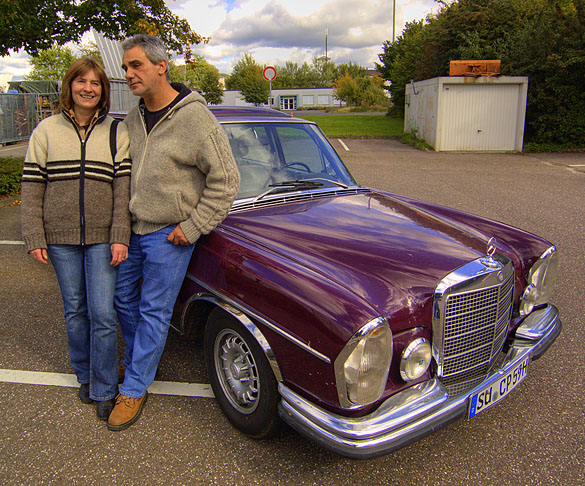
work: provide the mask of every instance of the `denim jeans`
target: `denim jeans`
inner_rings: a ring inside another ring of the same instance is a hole
[[[117,368],[117,321],[113,303],[117,272],[117,268],[109,264],[112,257],[109,243],[84,246],[78,245],[48,245],[47,252],[57,275],[64,306],[70,361],[79,383],[90,385],[90,398],[99,401],[109,400],[116,396],[118,387]]]
[[[172,225],[150,234],[142,235],[132,233],[129,249],[128,259],[120,264],[114,301],[126,346],[124,364],[126,366],[124,382],[119,390],[121,394],[134,398],[141,398],[153,382],[166,341],[175,302],[185,276],[195,244],[184,246],[176,246],[166,239],[176,226]]]

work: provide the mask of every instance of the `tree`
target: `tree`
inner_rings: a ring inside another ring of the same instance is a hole
[[[244,96],[245,102],[252,103],[257,106],[267,103],[269,95],[269,82],[264,79],[262,73],[263,69],[249,53],[245,53],[244,57],[238,61],[234,67],[231,75],[227,78],[226,85],[227,89],[240,91]]]
[[[339,99],[346,102],[349,105],[358,105],[359,97],[359,90],[360,90],[358,82],[356,81],[350,73],[346,72],[346,73],[339,77],[336,81],[333,88],[335,93],[335,96]]]
[[[69,42],[79,42],[82,35],[92,27],[101,32],[107,37],[118,40],[133,34],[144,33],[160,36],[170,49],[181,53],[186,51],[193,45],[210,40],[194,32],[187,21],[172,13],[165,4],[164,0],[120,0],[113,2],[104,2],[100,0],[26,0],[3,0],[0,4],[0,56],[8,55],[9,49],[17,50],[23,48],[31,55],[38,54],[40,50],[49,49],[55,44],[63,45]]]
[[[208,103],[215,104],[220,104],[223,96],[223,92],[219,81],[220,77],[218,69],[209,63],[202,57],[202,56],[196,55],[193,57],[186,57],[186,61],[185,65],[179,66],[171,60],[170,69],[170,73],[171,81],[184,83],[188,86],[201,92]]]
[[[501,59],[501,74],[529,76],[529,86],[526,115],[525,136],[527,140],[543,143],[571,144],[582,145],[585,138],[585,44],[585,0],[459,0],[452,2],[439,2],[444,5],[437,14],[429,16],[426,20],[407,24],[403,34],[393,43],[385,41],[378,68],[385,79],[391,82],[390,88],[394,109],[403,113],[405,85],[412,79],[419,80],[448,75],[450,60],[467,59]]]
[[[70,66],[77,58],[69,47],[60,47],[55,45],[49,49],[40,51],[37,55],[32,57],[29,62],[33,68],[26,77],[27,80],[61,80]]]

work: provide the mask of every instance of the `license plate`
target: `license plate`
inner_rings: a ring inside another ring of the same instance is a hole
[[[468,418],[471,418],[498,402],[510,393],[526,376],[529,357],[518,363],[515,367],[500,379],[470,397]]]

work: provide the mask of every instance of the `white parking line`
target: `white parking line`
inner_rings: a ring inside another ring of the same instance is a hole
[[[72,387],[77,388],[79,385],[75,375],[45,372],[35,372],[18,370],[0,369],[0,382],[9,383],[51,386]],[[192,397],[215,398],[210,384],[184,383],[180,382],[156,381],[148,389],[149,393],[156,394]]]
[[[571,164],[573,165],[569,165],[569,167],[585,167],[585,164]]]
[[[346,151],[350,151],[350,150],[344,142],[340,139],[338,139],[338,141]]]
[[[22,241],[16,241],[4,240],[0,240],[0,245],[24,245],[24,242]]]

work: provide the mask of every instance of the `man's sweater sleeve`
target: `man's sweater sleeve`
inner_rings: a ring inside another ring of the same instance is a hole
[[[181,228],[189,242],[193,243],[203,234],[207,234],[225,219],[238,192],[240,180],[239,173],[225,132],[218,126],[211,130],[199,149],[196,164],[206,176],[206,184],[200,199],[187,220],[180,223]]]
[[[38,126],[31,136],[24,164],[21,185],[21,210],[22,234],[27,251],[47,247],[43,222],[43,204],[47,178],[46,162],[47,158],[47,139],[45,131]]]

